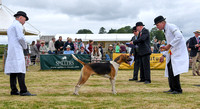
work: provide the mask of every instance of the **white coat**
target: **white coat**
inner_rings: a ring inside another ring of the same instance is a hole
[[[167,41],[168,42],[166,43],[171,45],[171,53],[172,53],[170,57],[169,51],[165,53],[166,57],[166,63],[165,72],[165,76],[168,77],[168,69],[167,65],[170,60],[171,57],[171,62],[174,75],[174,76],[178,75],[182,73],[188,72],[189,68],[189,58],[187,49],[185,40],[181,32],[176,25],[171,24],[167,23],[166,24],[164,29],[165,31],[165,36]]]
[[[26,49],[27,47],[27,46],[23,32],[23,28],[22,24],[19,21],[15,20],[12,25],[8,28],[7,32],[8,40],[8,45],[7,56],[5,66],[5,74],[16,73],[26,73],[25,59],[24,56],[23,49]]]

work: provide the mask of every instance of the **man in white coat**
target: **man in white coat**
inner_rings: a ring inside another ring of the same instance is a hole
[[[8,41],[8,46],[7,57],[5,65],[5,74],[10,75],[10,84],[11,90],[10,94],[12,95],[31,96],[35,96],[35,94],[31,94],[27,89],[26,85],[25,84],[25,75],[26,71],[25,60],[23,52],[24,51],[22,50],[27,48],[27,46],[23,32],[23,26],[25,23],[29,18],[27,17],[26,13],[22,11],[18,11],[14,16],[16,20],[13,23],[8,29],[7,31]],[[20,88],[20,93],[18,90],[16,86],[17,81],[16,80],[18,79],[19,86]]]
[[[166,63],[165,72],[165,76],[169,78],[168,79],[170,90],[166,91],[164,91],[165,93],[174,94],[181,94],[182,92],[181,86],[180,83],[180,77],[179,75],[183,73],[188,72],[189,66],[189,58],[185,40],[181,32],[178,28],[178,27],[172,24],[166,22],[164,17],[163,16],[159,16],[154,19],[155,26],[156,25],[159,30],[164,30],[165,38],[166,36],[167,45],[163,47],[161,47],[161,50],[166,51],[164,55],[160,58],[160,62],[162,62],[164,61],[164,57],[166,57]]]

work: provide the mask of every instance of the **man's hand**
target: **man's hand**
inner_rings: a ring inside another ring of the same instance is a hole
[[[159,51],[166,51],[170,49],[171,45],[169,44],[167,45],[159,48],[162,49]]]
[[[161,64],[164,60],[164,56],[161,56],[160,59]]]
[[[131,44],[133,44],[132,40],[130,43]]]
[[[199,47],[199,44],[196,44],[195,47]]]

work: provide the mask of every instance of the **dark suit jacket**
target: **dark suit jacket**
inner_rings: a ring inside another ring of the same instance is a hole
[[[131,49],[130,53],[132,56],[132,54],[136,55],[135,44]],[[136,36],[133,36],[131,40],[131,41],[135,41],[136,40]]]
[[[138,45],[138,55],[141,56],[150,55],[152,53],[150,43],[150,36],[149,31],[145,28],[143,28],[141,32],[140,32],[138,37],[137,40],[133,41],[133,43]]]
[[[191,48],[190,56],[193,57],[195,57],[197,55],[198,49],[198,48],[194,46],[198,43],[197,42],[195,35],[194,37],[191,37],[189,43],[189,48]]]

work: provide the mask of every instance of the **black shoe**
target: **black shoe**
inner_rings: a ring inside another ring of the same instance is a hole
[[[20,96],[36,96],[36,94],[31,94],[31,93],[27,91],[26,93],[20,93]]]
[[[171,89],[167,91],[163,91],[163,93],[169,93],[173,92]]]
[[[139,79],[137,79],[131,78],[133,79],[129,79],[129,81],[137,81]]]
[[[139,80],[141,81],[136,81],[139,82],[146,82],[143,80]]]
[[[174,91],[170,93],[168,94],[182,94],[182,92]]]
[[[18,92],[14,92],[16,93],[11,92],[11,95],[20,95],[20,93]]]
[[[144,85],[145,84],[150,84],[152,82],[148,81],[145,81]]]

